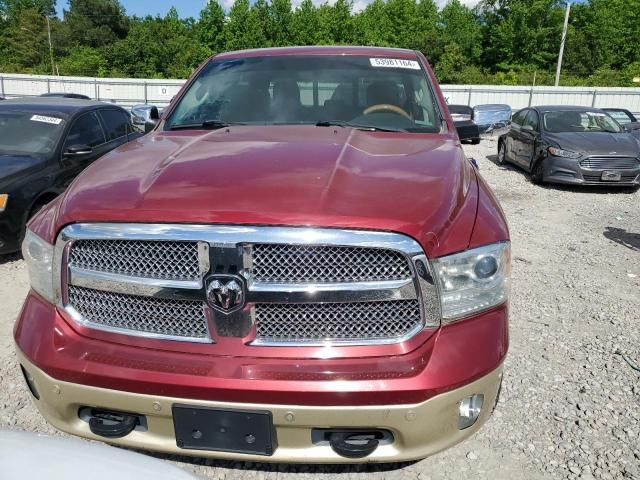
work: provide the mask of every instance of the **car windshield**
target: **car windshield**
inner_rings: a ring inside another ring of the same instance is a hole
[[[629,124],[633,122],[633,119],[629,117],[629,116],[625,111],[619,110],[607,110],[607,113],[621,125]]]
[[[416,60],[381,58],[348,55],[333,56],[272,56],[211,61],[200,73],[178,104],[166,124],[167,129],[217,127],[229,124],[274,125],[307,124],[323,126],[336,125],[409,132],[439,132],[440,119],[428,78]]]
[[[618,133],[622,131],[619,125],[607,114],[601,111],[593,111],[568,110],[564,111],[553,111],[544,113],[544,126],[545,130],[552,133],[575,132],[601,132]]]
[[[13,154],[26,155],[48,154],[55,146],[63,130],[64,120],[57,116],[12,110],[0,110],[0,154],[9,155]]]

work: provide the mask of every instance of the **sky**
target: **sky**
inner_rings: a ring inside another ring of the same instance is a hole
[[[120,0],[121,4],[126,8],[127,14],[140,16],[153,15],[159,15],[164,16],[172,6],[176,7],[181,17],[192,17],[197,18],[201,9],[206,5],[207,0]],[[67,1],[63,0],[58,0],[57,5],[58,14],[61,15],[63,9],[67,8]],[[371,0],[356,0],[354,3],[357,9],[367,4]],[[461,0],[466,4],[473,7],[479,0]],[[221,0],[221,4],[227,8],[233,3],[233,0]],[[447,0],[435,0],[439,6],[443,6]],[[323,3],[327,0],[312,0],[317,4]],[[300,1],[292,0],[294,5]],[[335,0],[329,0],[330,4]]]

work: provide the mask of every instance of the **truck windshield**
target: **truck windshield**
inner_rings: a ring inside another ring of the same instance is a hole
[[[17,154],[22,155],[30,155],[47,154],[55,147],[63,129],[64,120],[58,117],[30,112],[11,110],[0,110],[0,154],[7,155]]]
[[[211,61],[200,73],[183,97],[166,123],[166,129],[219,127],[230,124],[275,125],[307,124],[323,126],[336,125],[405,132],[438,132],[440,128],[440,116],[436,107],[428,78],[417,60],[358,56],[272,56]]]

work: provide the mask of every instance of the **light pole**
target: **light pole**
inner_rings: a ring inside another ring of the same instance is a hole
[[[49,48],[51,65],[52,71],[52,75],[55,75],[54,59],[53,54],[51,35],[50,19],[48,15],[46,16],[48,35]]]
[[[566,11],[565,14],[564,23],[561,41],[558,59],[555,80],[555,86],[557,87],[559,84],[563,55],[566,37],[567,33],[569,16],[570,12],[571,2],[567,1]]]

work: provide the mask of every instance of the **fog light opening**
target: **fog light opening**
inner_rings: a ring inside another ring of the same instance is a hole
[[[28,372],[21,364],[20,366],[21,370],[26,383],[33,397],[39,401],[40,397],[33,378]]]
[[[481,412],[484,400],[484,394],[474,394],[462,400],[459,404],[458,428],[461,430],[468,428],[475,424]]]

